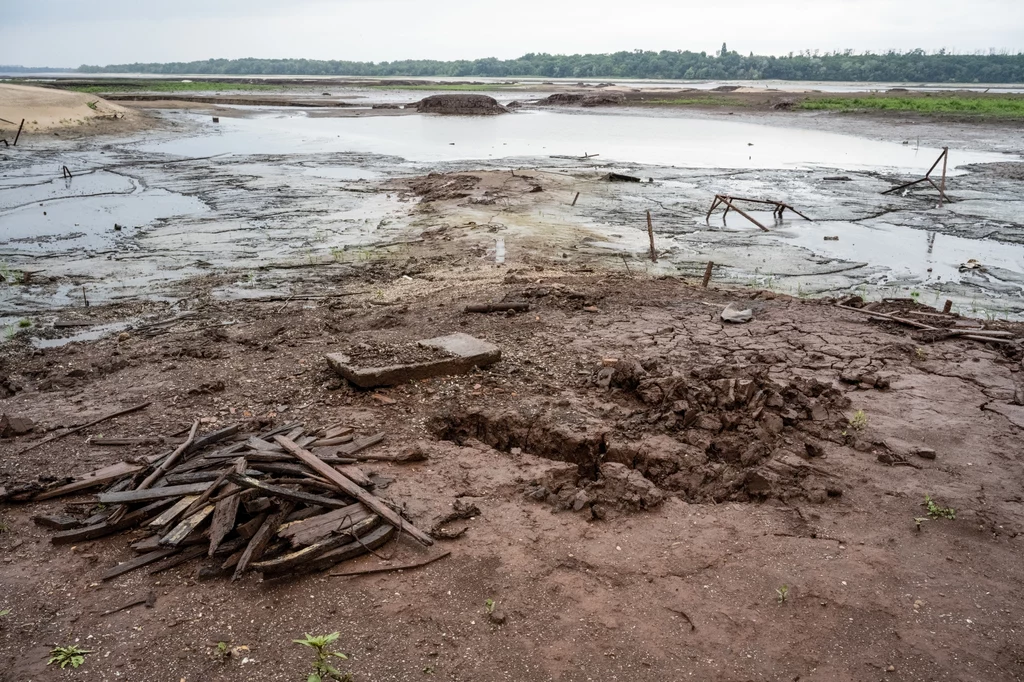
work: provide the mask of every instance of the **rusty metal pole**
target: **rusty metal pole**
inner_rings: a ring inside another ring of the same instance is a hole
[[[575,206],[578,199],[580,195],[580,192],[576,192],[575,196],[572,202],[571,206]]]
[[[702,283],[702,288],[707,288],[712,275],[713,263],[712,261],[708,261],[704,275]]]
[[[22,119],[12,146],[16,146],[20,137],[25,120],[26,119]]]
[[[945,196],[945,190],[948,155],[948,147],[943,147],[943,162],[942,175],[940,185],[940,190],[939,207],[943,207],[943,200]]]
[[[655,248],[653,228],[652,220],[650,211],[648,210],[646,215],[647,219],[647,225],[650,243],[650,256],[652,262],[657,262],[657,256]]]

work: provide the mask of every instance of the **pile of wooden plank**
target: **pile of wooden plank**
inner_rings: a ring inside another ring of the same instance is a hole
[[[281,577],[322,569],[374,550],[402,531],[427,546],[433,539],[402,517],[400,505],[374,494],[374,482],[355,465],[360,461],[412,461],[425,457],[416,449],[397,458],[359,454],[384,439],[382,434],[359,438],[350,427],[335,425],[307,432],[301,423],[291,424],[259,434],[243,434],[237,425],[197,436],[199,421],[194,423],[186,440],[169,452],[109,466],[56,487],[20,493],[22,500],[44,500],[106,486],[94,499],[80,505],[83,513],[76,516],[66,514],[34,517],[37,523],[60,531],[51,537],[54,544],[78,543],[117,533],[129,533],[137,558],[116,565],[103,575],[104,581],[147,565],[152,575],[202,556],[210,558],[204,572],[239,577],[247,571],[258,571],[266,577]]]

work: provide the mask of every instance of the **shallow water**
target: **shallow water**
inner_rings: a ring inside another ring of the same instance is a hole
[[[272,154],[353,152],[388,155],[416,162],[442,162],[531,157],[600,155],[595,162],[619,162],[687,168],[768,169],[818,168],[918,171],[923,173],[939,155],[940,149],[924,148],[826,132],[711,119],[533,111],[500,116],[456,117],[429,115],[353,118],[311,118],[301,114],[266,115],[253,118],[223,119],[217,128],[201,135],[138,143],[140,151],[194,157],[221,154]],[[958,150],[951,158],[956,165],[1006,160],[1004,155]]]

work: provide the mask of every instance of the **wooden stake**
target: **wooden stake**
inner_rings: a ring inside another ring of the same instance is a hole
[[[576,192],[575,196],[572,202],[571,206],[575,206],[578,199],[580,195],[580,192]]]
[[[943,309],[942,313],[948,314],[952,311],[951,310],[953,303],[951,300],[946,300]]]
[[[702,288],[707,288],[712,275],[713,261],[708,261],[704,275],[702,283]]]
[[[16,146],[20,137],[25,120],[26,119],[22,119],[12,146]]]
[[[654,240],[653,226],[650,211],[647,211],[647,226],[650,244],[650,257],[652,262],[657,262],[657,257]]]

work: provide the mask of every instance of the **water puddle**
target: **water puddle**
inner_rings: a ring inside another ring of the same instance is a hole
[[[302,115],[226,119],[210,134],[141,143],[137,148],[146,152],[186,156],[356,152],[389,155],[417,162],[443,162],[528,157],[600,155],[596,162],[617,161],[688,168],[771,169],[824,167],[855,170],[888,169],[924,171],[941,151],[839,134],[730,121],[629,115],[564,113],[540,111],[488,117],[451,117],[422,115],[356,118],[312,118]],[[1005,160],[1004,156],[992,153],[956,151],[956,164],[982,163]]]

